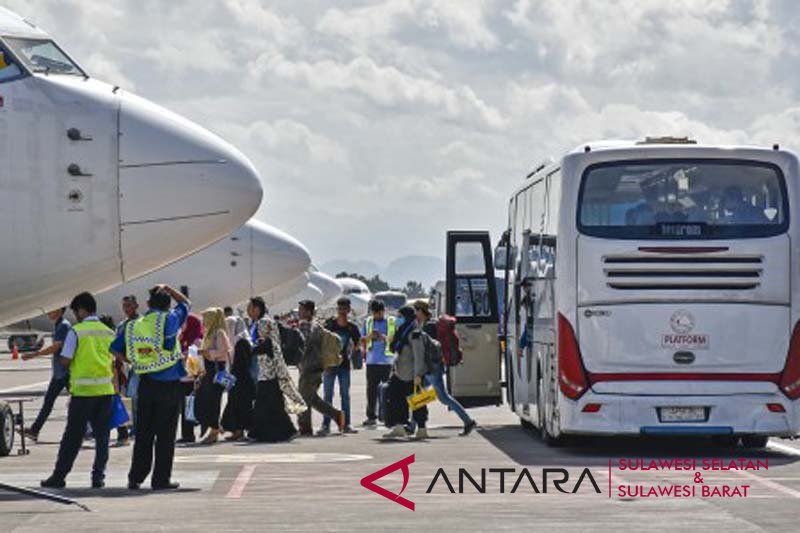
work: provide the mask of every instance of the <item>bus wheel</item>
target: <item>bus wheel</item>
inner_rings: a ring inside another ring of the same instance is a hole
[[[713,435],[711,441],[713,446],[718,447],[728,448],[732,448],[737,446],[739,441],[739,437],[731,435]]]
[[[538,427],[540,440],[548,447],[560,447],[564,442],[564,437],[559,437],[557,438],[552,435],[547,428],[543,397],[543,386],[540,378],[537,385],[537,400],[539,405],[537,407],[538,417]]]
[[[6,456],[10,454],[14,441],[14,417],[10,407],[6,404],[0,403],[0,456]]]
[[[768,436],[758,435],[745,435],[741,437],[742,443],[745,448],[764,448],[768,444],[769,438]]]

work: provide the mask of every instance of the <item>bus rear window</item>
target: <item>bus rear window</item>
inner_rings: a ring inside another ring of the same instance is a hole
[[[578,225],[581,232],[591,236],[628,239],[722,239],[772,236],[785,232],[788,227],[788,202],[783,175],[777,166],[763,162],[716,160],[672,160],[621,161],[590,166],[583,175],[578,210]]]

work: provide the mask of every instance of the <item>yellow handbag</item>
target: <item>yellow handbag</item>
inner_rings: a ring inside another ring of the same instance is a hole
[[[410,409],[414,411],[436,400],[437,399],[436,390],[432,387],[425,388],[423,389],[421,385],[416,385],[413,394],[407,397],[407,401]]]

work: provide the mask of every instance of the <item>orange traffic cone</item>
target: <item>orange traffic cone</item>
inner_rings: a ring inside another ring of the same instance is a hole
[[[12,360],[18,360],[19,358],[19,352],[17,344],[13,344],[12,353]]]

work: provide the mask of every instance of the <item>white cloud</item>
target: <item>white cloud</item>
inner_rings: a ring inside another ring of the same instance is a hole
[[[377,4],[350,9],[329,8],[320,19],[316,27],[321,32],[361,42],[380,37],[385,38],[407,28],[417,28],[437,33],[444,33],[455,45],[468,49],[494,49],[499,41],[496,35],[490,28],[486,19],[494,5],[494,1],[484,0],[388,0]]]
[[[323,60],[315,62],[292,61],[279,54],[262,56],[256,63],[253,74],[262,75],[270,73],[294,82],[301,82],[318,91],[336,90],[357,92],[379,105],[387,107],[400,106],[422,106],[437,109],[445,116],[452,119],[463,119],[468,122],[481,124],[487,127],[501,129],[507,122],[499,111],[485,102],[468,86],[449,87],[434,80],[411,76],[392,66],[381,66],[368,57],[358,57],[346,63],[341,63],[331,60]]]
[[[344,148],[328,137],[315,133],[306,125],[291,119],[281,119],[271,123],[260,121],[251,124],[247,129],[247,134],[253,144],[267,150],[292,150],[299,149],[302,154],[309,157],[318,162],[327,162],[345,165],[348,163],[348,155]]]
[[[265,179],[266,203],[261,215],[305,241],[319,262],[344,257],[374,259],[385,263],[399,254],[440,252],[443,233],[449,228],[490,228],[496,236],[505,221],[506,198],[532,164],[585,142],[607,138],[642,138],[646,135],[690,135],[702,142],[779,144],[800,149],[800,70],[800,13],[794,0],[608,0],[514,0],[352,0],[337,2],[282,0],[217,0],[213,2],[144,0],[7,0],[7,5],[44,27],[91,73],[172,108],[229,139],[253,159]],[[396,234],[398,223],[414,234],[399,252],[394,239],[387,247],[369,245]]]

